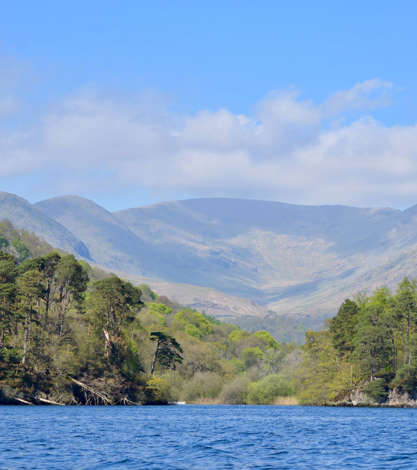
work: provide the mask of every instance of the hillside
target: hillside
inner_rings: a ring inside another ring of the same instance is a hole
[[[43,252],[47,246],[33,235],[17,230],[8,222],[2,222],[0,229],[0,404],[54,404],[100,405],[165,404],[171,400],[192,402],[219,401],[226,403],[271,403],[276,399],[295,394],[295,384],[287,362],[298,363],[299,353],[294,345],[279,344],[267,331],[249,332],[180,305],[156,294],[146,285],[136,286],[114,275],[98,278],[94,276],[94,269],[72,255],[53,251],[33,258],[32,251]],[[265,394],[265,383],[271,389]]]
[[[417,253],[417,205],[404,211],[387,208],[360,208],[341,206],[303,206],[275,202],[216,198],[168,202],[111,213],[90,200],[73,196],[64,196],[32,204],[24,202],[25,211],[32,209],[33,220],[52,221],[56,224],[56,246],[63,248],[67,245],[61,234],[63,229],[75,240],[79,240],[85,248],[91,262],[124,275],[137,282],[147,282],[161,294],[168,295],[180,303],[198,308],[218,317],[239,322],[242,317],[272,318],[276,315],[297,318],[316,318],[317,324],[334,313],[346,296],[384,284],[392,287],[406,275],[414,278]],[[15,207],[0,201],[0,214],[12,218],[19,227],[25,224],[15,215]],[[32,223],[34,232],[46,239],[41,228]],[[68,251],[77,252],[73,246]]]
[[[142,274],[146,274],[143,258],[149,258],[146,254],[146,247],[136,235],[124,224],[119,221],[113,214],[91,201],[77,196],[68,196],[53,198],[33,205],[36,209],[65,227],[85,244],[93,260],[97,263],[111,269]]]
[[[41,211],[24,199],[10,193],[0,192],[0,219],[7,219],[17,227],[37,234],[51,245],[83,257],[89,260],[90,256],[87,248],[82,241],[76,238],[68,229],[61,225],[55,220],[47,216]]]
[[[226,199],[198,199],[194,200],[170,202],[116,212],[111,216],[136,236],[137,253],[133,254],[128,244],[119,243],[110,253],[126,253],[123,262],[116,256],[112,263],[105,259],[96,258],[97,262],[128,273],[175,284],[164,288],[172,295],[177,284],[211,288],[239,298],[246,298],[262,307],[258,311],[266,310],[288,314],[311,315],[321,317],[331,314],[345,295],[386,283],[392,285],[400,280],[403,275],[415,275],[412,263],[404,263],[402,259],[414,256],[416,240],[416,208],[403,211],[388,208],[372,209],[337,206],[300,206],[275,202]],[[83,240],[83,233],[78,229],[83,212],[68,196],[37,204],[49,217],[56,219]],[[213,296],[207,301],[207,291],[178,288],[179,300],[191,305],[190,297],[202,308],[211,308],[211,313],[222,314],[214,308]],[[88,213],[86,217],[89,227],[100,226],[101,220]],[[69,212],[79,214],[76,221],[65,215],[68,205],[72,207]],[[88,235],[89,250],[95,237]]]

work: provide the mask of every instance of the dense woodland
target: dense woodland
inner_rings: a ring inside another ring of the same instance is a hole
[[[246,403],[266,403],[295,394],[293,380],[285,374],[297,353],[296,346],[280,344],[266,331],[250,333],[159,297],[146,286],[134,286],[116,276],[98,271],[72,255],[50,251],[48,246],[26,232],[16,230],[6,221],[0,225],[0,396],[2,403],[24,403],[101,404],[166,403],[172,401]]]
[[[404,278],[394,294],[387,288],[379,288],[371,296],[359,295],[353,300],[347,299],[341,306],[337,314],[329,323],[329,328],[322,332],[307,332],[302,364],[299,369],[300,391],[300,400],[305,403],[321,404],[339,402],[365,402],[384,403],[388,401],[394,404],[414,404],[417,396],[417,282]]]
[[[138,286],[92,267],[70,255],[57,251],[28,232],[16,230],[8,221],[0,222],[0,402],[14,404],[162,404],[178,401],[195,403],[310,404],[384,403],[396,396],[409,401],[417,398],[417,284],[405,278],[394,293],[383,287],[370,296],[360,295],[344,302],[326,330],[307,333],[304,346],[279,343],[265,329],[251,333],[160,297],[145,285]]]

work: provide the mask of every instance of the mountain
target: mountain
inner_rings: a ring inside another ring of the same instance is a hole
[[[209,286],[235,296],[249,298],[264,306],[268,310],[275,312],[323,317],[331,315],[346,296],[383,284],[394,285],[405,275],[416,276],[415,262],[417,249],[417,205],[405,211],[387,208],[360,208],[341,206],[304,206],[264,201],[214,198],[171,202],[116,212],[117,217],[158,252],[164,254],[164,264],[154,266],[155,274],[165,280]]]
[[[394,286],[404,275],[416,277],[417,245],[417,205],[404,211],[388,208],[359,208],[343,206],[306,206],[266,201],[214,198],[167,202],[112,213],[89,200],[75,196],[66,196],[46,200],[33,205],[14,196],[38,224],[25,227],[41,235],[40,221],[54,221],[55,245],[62,249],[65,240],[58,233],[58,228],[83,243],[93,263],[127,276],[137,282],[147,282],[161,294],[167,295],[181,303],[194,306],[216,316],[235,321],[240,318],[272,318],[278,314],[293,318],[321,319],[333,315],[344,298],[363,290],[370,290],[380,285]],[[12,204],[6,211],[4,204],[0,216],[14,218],[15,225],[22,226]]]
[[[152,263],[146,244],[113,214],[90,200],[76,196],[62,196],[35,203],[34,207],[42,212],[50,218],[55,220],[67,228],[73,234],[84,242],[88,249],[93,261],[110,269],[141,275],[152,274],[147,272],[146,266]]]
[[[89,251],[83,242],[72,234],[69,230],[60,224],[55,219],[49,217],[32,205],[26,200],[16,195],[4,192],[0,192],[0,219],[7,219],[15,226],[36,234],[51,245],[72,253],[87,259],[91,258]]]

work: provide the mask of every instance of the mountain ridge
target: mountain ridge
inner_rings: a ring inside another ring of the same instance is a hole
[[[179,302],[206,307],[209,313],[226,317],[237,312],[239,302],[229,310],[225,302],[239,298],[248,300],[247,309],[254,316],[268,314],[308,315],[319,318],[334,314],[338,304],[346,297],[364,289],[371,289],[380,284],[392,285],[405,275],[416,276],[414,262],[417,258],[417,205],[403,210],[388,208],[359,208],[342,205],[299,205],[279,202],[228,198],[200,198],[166,202],[112,212],[108,211],[94,202],[78,196],[61,196],[36,203],[30,206],[64,228],[85,245],[93,262],[100,266],[126,274],[133,279],[146,279],[174,297],[177,288]],[[217,291],[218,305],[211,290]],[[6,212],[0,204],[0,215]]]

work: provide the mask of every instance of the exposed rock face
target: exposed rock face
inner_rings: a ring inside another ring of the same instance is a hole
[[[397,389],[392,389],[394,390],[390,391],[387,404],[390,406],[407,407],[417,407],[417,400],[411,398],[407,392],[400,394]]]

